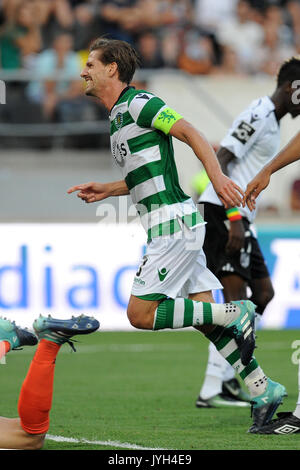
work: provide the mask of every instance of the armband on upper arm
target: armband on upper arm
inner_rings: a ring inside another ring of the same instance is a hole
[[[154,119],[153,122],[153,127],[161,131],[166,134],[169,134],[171,128],[175,123],[181,119],[182,119],[182,116],[178,113],[172,109],[168,107],[165,107],[160,111]]]

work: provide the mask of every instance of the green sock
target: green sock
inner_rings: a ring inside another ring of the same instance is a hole
[[[174,329],[192,326],[198,326],[206,324],[211,324],[225,326],[227,325],[237,317],[239,313],[239,307],[233,304],[223,304],[200,302],[182,298],[177,298],[175,299],[167,299],[160,303],[156,311],[153,328],[155,330],[169,328]]]
[[[267,378],[254,356],[246,367],[243,365],[240,359],[240,353],[236,342],[232,337],[227,335],[226,329],[217,326],[211,333],[206,336],[216,347],[219,352],[229,363],[239,375],[244,382],[249,391],[251,397],[258,396],[264,392],[267,384]]]

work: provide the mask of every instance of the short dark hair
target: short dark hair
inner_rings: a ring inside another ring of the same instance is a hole
[[[106,65],[115,62],[117,63],[119,76],[119,80],[124,83],[128,84],[131,82],[136,69],[139,64],[139,58],[137,52],[130,44],[126,42],[121,40],[111,39],[100,37],[93,41],[90,47],[90,52],[97,50],[101,51],[101,55],[99,55],[99,59],[102,63]]]
[[[283,84],[287,82],[291,82],[297,79],[299,79],[300,81],[300,56],[296,56],[289,59],[282,64],[279,70],[277,77],[277,86],[279,87],[283,85]]]

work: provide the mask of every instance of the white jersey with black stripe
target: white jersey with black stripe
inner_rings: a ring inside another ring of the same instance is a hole
[[[225,148],[236,156],[228,165],[228,176],[244,190],[246,189],[247,185],[266,164],[278,153],[280,144],[280,127],[275,115],[275,105],[267,95],[252,102],[234,121],[231,127],[219,145]],[[219,205],[222,205],[211,183],[210,183],[200,198],[200,202],[208,202]],[[251,222],[254,220],[256,211],[251,212],[247,207],[239,207],[239,212]]]

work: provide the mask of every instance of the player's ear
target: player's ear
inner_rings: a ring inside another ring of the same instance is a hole
[[[286,82],[284,86],[284,90],[286,94],[290,96],[293,92],[294,90],[292,86],[292,82]]]
[[[110,77],[114,76],[118,71],[118,66],[116,62],[112,62],[111,64],[108,64],[108,72]]]

